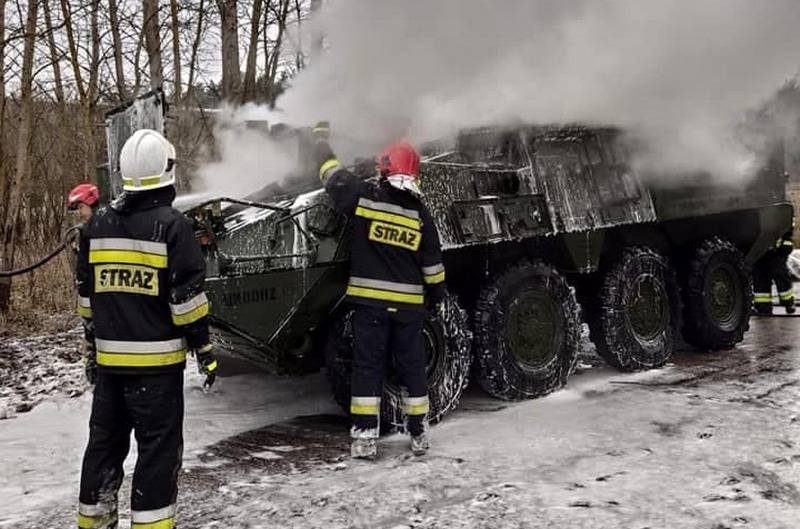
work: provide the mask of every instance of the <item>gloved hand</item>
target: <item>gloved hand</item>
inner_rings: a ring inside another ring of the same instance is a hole
[[[83,344],[83,355],[85,375],[89,384],[94,385],[96,380],[97,365],[96,358],[96,351],[94,341],[84,339]]]
[[[206,379],[203,385],[204,389],[208,390],[212,387],[215,381],[218,368],[218,364],[213,354],[213,347],[211,344],[207,344],[199,349],[195,352],[199,373],[205,375]]]
[[[429,300],[427,305],[427,309],[430,314],[436,318],[442,320],[446,317],[446,307],[443,299],[438,299],[434,298]]]

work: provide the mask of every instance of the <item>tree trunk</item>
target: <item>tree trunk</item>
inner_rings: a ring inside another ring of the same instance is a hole
[[[194,97],[194,84],[198,50],[200,46],[203,32],[204,15],[205,11],[204,6],[204,0],[200,0],[198,11],[198,17],[195,35],[193,42],[191,56],[189,66],[189,74],[187,92],[187,98],[190,99]]]
[[[265,94],[267,102],[273,107],[277,96],[275,89],[275,82],[282,49],[282,42],[285,31],[290,5],[290,0],[282,0],[278,13],[278,32],[272,52],[269,56],[268,68],[266,74],[266,81]]]
[[[172,46],[174,74],[174,102],[179,105],[182,97],[182,78],[180,48],[180,33],[177,0],[170,0],[172,35]]]
[[[117,0],[109,0],[109,12],[113,45],[114,60],[116,81],[118,96],[121,101],[125,101],[129,97],[125,80],[125,74],[123,64],[123,53],[122,42],[120,32],[120,25],[118,15],[118,5]]]
[[[256,93],[256,63],[260,31],[260,21],[262,17],[263,0],[254,0],[251,22],[251,27],[245,75],[244,77],[243,100],[246,101],[255,99]]]
[[[67,36],[71,64],[79,97],[82,102],[85,99],[86,95],[80,64],[79,54],[74,33],[74,28],[71,13],[71,8],[67,0],[60,0]]]
[[[4,131],[6,101],[5,86],[5,14],[6,0],[0,0],[0,226],[5,226],[5,220],[8,208],[4,206],[7,204],[6,195],[7,188]]]
[[[163,85],[163,73],[160,48],[159,23],[158,10],[158,0],[143,0],[143,14],[144,20],[143,29],[145,37],[145,46],[147,51],[148,57],[150,80],[150,85],[152,89],[158,88]]]
[[[90,17],[91,35],[90,67],[88,88],[85,99],[82,103],[84,130],[84,139],[86,146],[85,167],[84,180],[94,180],[96,169],[96,146],[94,136],[94,112],[99,91],[99,70],[100,38],[98,24],[99,8],[100,0],[92,0]]]
[[[231,101],[239,101],[241,96],[241,77],[239,49],[237,0],[217,0],[221,18],[222,44],[222,98]]]
[[[0,266],[4,269],[10,269],[14,267],[15,235],[17,220],[19,216],[21,193],[21,183],[28,179],[30,170],[30,147],[32,132],[32,87],[37,15],[40,0],[28,0],[22,66],[20,82],[20,104],[15,171],[8,190],[8,210],[3,231],[2,252],[0,256]],[[0,285],[0,315],[7,316],[10,303],[11,281]]]
[[[59,55],[55,40],[54,31],[49,1],[45,0],[43,3],[46,27],[48,45],[53,72],[54,88],[56,99],[63,111],[65,99],[60,64]]]

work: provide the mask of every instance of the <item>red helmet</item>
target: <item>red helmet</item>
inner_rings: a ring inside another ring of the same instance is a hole
[[[70,192],[67,199],[67,204],[69,209],[76,209],[81,202],[91,207],[93,207],[99,203],[99,193],[98,189],[94,184],[88,183],[84,183],[76,186]]]
[[[420,157],[414,148],[408,143],[401,142],[392,145],[385,149],[381,155],[378,164],[379,171],[382,176],[389,176],[397,174],[403,174],[418,177],[419,171]]]

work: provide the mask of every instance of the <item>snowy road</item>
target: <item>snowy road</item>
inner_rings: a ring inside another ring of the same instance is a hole
[[[606,368],[591,368],[571,378],[568,388],[543,399],[519,403],[496,402],[471,389],[460,410],[434,429],[431,454],[417,459],[407,456],[405,440],[395,435],[382,440],[380,460],[375,463],[350,462],[345,456],[345,424],[332,405],[321,375],[298,380],[248,375],[224,379],[216,395],[205,395],[197,389],[198,379],[190,377],[187,392],[186,458],[180,499],[179,524],[185,528],[474,528],[612,528],[651,529],[800,528],[800,318],[755,319],[745,342],[735,350],[717,354],[680,353],[669,368],[642,374],[623,375]],[[81,451],[85,440],[88,396],[45,404],[12,420],[0,421],[0,528],[71,528]]]

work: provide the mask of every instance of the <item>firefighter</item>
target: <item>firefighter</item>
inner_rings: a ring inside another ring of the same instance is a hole
[[[123,462],[128,454],[131,430],[138,443],[138,456],[133,476],[131,503],[131,529],[172,529],[175,525],[177,479],[182,460],[183,394],[183,373],[187,351],[194,353],[207,387],[214,383],[217,367],[209,340],[207,317],[209,306],[203,288],[205,264],[189,221],[170,205],[175,197],[175,150],[171,144],[155,130],[138,130],[126,141],[119,157],[124,193],[108,207],[96,212],[81,236],[77,268],[79,299],[78,311],[84,319],[85,336],[97,366],[91,415],[89,439],[83,461],[80,488],[78,527],[82,529],[116,528],[118,491],[123,477]]]
[[[430,214],[422,203],[419,187],[419,157],[413,147],[406,143],[391,145],[380,157],[378,167],[380,174],[379,180],[360,180],[340,164],[326,142],[320,140],[315,147],[320,176],[336,210],[352,218],[350,273],[346,296],[355,308],[352,321],[354,342],[351,400],[351,455],[356,458],[375,459],[379,429],[380,403],[386,368],[391,361],[406,392],[404,406],[414,455],[424,455],[429,445],[426,416],[429,408],[426,378],[426,361],[422,331],[426,305],[442,308],[445,274],[438,235]]]
[[[81,223],[85,223],[90,219],[97,209],[99,205],[99,193],[98,189],[94,184],[88,183],[82,183],[73,188],[68,195],[67,204],[69,211],[75,211]]]
[[[754,265],[754,304],[757,315],[771,315],[773,310],[772,303],[772,281],[776,286],[780,304],[785,307],[787,313],[792,315],[795,311],[795,302],[793,284],[786,262],[793,249],[793,230],[789,229],[776,243],[774,248],[767,251]]]

